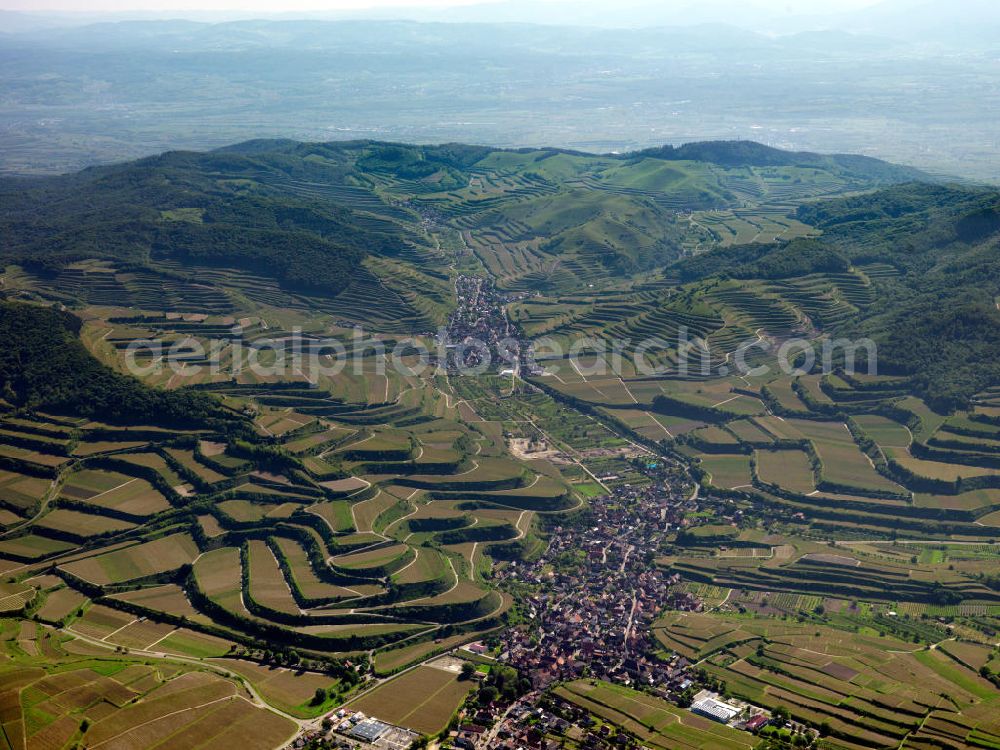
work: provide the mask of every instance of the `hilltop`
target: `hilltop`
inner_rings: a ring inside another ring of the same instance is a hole
[[[0,181],[0,226],[6,239],[1,256],[43,274],[57,273],[76,261],[97,258],[148,271],[161,270],[158,263],[238,268],[271,278],[287,289],[335,297],[367,270],[382,278],[366,259],[381,259],[422,276],[434,267],[441,241],[460,242],[462,234],[476,234],[474,252],[497,272],[492,246],[506,242],[517,246],[523,261],[503,273],[510,288],[568,287],[575,280],[588,283],[601,276],[647,270],[680,257],[686,245],[712,239],[708,231],[680,216],[682,212],[768,206],[764,213],[789,209],[791,201],[913,180],[920,172],[871,159],[786,152],[747,142],[700,143],[621,155],[594,155],[550,149],[505,150],[463,145],[419,146],[375,142],[301,143],[290,141],[252,141],[208,153],[174,152],[119,165],[91,168],[67,176]],[[775,233],[799,231],[791,222],[777,221]]]

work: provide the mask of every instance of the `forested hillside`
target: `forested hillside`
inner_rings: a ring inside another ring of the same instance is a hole
[[[863,198],[849,198],[801,208],[798,215],[823,230],[825,240],[857,263],[888,263],[902,272],[898,278],[880,283],[885,288],[859,325],[861,330],[880,342],[880,365],[887,370],[913,375],[914,383],[934,406],[947,410],[967,401],[970,396],[1000,379],[1000,313],[997,308],[997,297],[1000,292],[1000,268],[997,263],[997,243],[1000,238],[1000,195],[994,191],[938,187],[921,184],[891,188]]]
[[[423,332],[443,323],[453,300],[444,267],[492,277],[506,293],[561,295],[617,286],[666,266],[666,275],[687,284],[715,276],[782,285],[804,277],[831,278],[873,265],[891,270],[850,281],[864,286],[863,305],[831,288],[824,309],[802,312],[810,325],[829,333],[873,336],[880,345],[880,367],[912,378],[918,391],[942,409],[955,406],[995,379],[997,273],[993,245],[1000,223],[996,192],[911,181],[921,173],[864,157],[787,152],[744,141],[694,143],[622,155],[593,155],[554,149],[501,150],[457,144],[422,146],[365,141],[320,143],[259,139],[207,153],[179,152],[60,177],[0,181],[0,259],[24,274],[9,276],[8,284],[45,299],[222,312],[238,307],[246,296],[264,304],[323,310],[339,318],[398,332]]]
[[[691,281],[718,276],[740,279],[785,279],[819,273],[842,273],[853,267],[876,267],[871,303],[829,326],[829,333],[872,337],[878,344],[879,367],[884,373],[911,376],[914,388],[935,407],[947,412],[965,403],[974,394],[1000,380],[1000,312],[997,307],[1000,284],[997,256],[1000,233],[1000,194],[991,190],[914,183],[891,187],[871,194],[806,204],[798,209],[797,218],[823,231],[822,239],[798,240],[787,243],[732,246],[680,261],[674,269],[682,280]]]
[[[430,268],[442,243],[456,243],[463,231],[487,269],[498,264],[496,245],[513,244],[521,261],[505,268],[511,287],[542,288],[588,283],[603,274],[648,270],[678,258],[690,244],[713,239],[676,216],[680,210],[714,210],[756,203],[786,204],[790,197],[823,195],[911,179],[920,173],[873,159],[784,152],[748,142],[702,143],[624,155],[600,156],[551,149],[506,151],[466,145],[418,146],[362,141],[324,144],[258,140],[207,153],[178,152],[59,177],[0,180],[0,258],[49,276],[76,261],[98,258],[141,269],[163,261],[193,266],[234,267],[276,279],[284,288],[335,296],[348,287],[366,258],[385,257]]]
[[[125,165],[95,168],[70,176],[3,183],[0,187],[0,230],[5,238],[3,253],[7,260],[50,271],[84,258],[106,258],[140,266],[165,257],[193,265],[229,265],[261,271],[291,287],[320,289],[334,293],[342,289],[351,271],[367,253],[390,253],[401,245],[395,225],[365,227],[351,210],[334,202],[303,199],[289,192],[248,181],[273,166],[247,157],[225,154],[171,153]]]
[[[49,411],[59,414],[83,417],[114,423],[144,423],[188,428],[236,421],[236,416],[221,407],[213,397],[192,391],[167,391],[151,388],[132,378],[113,371],[96,359],[79,340],[81,321],[70,313],[25,304],[0,302],[0,336],[5,343],[0,353],[0,393],[8,408]]]

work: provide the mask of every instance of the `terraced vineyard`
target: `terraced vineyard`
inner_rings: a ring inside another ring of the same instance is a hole
[[[61,245],[44,259],[31,237],[13,237],[4,276],[5,314],[58,303],[78,316],[59,318],[86,348],[40,372],[26,359],[47,356],[39,346],[0,361],[10,373],[0,397],[0,643],[19,669],[36,656],[45,666],[22,679],[0,669],[0,691],[25,688],[6,736],[54,747],[85,739],[141,730],[160,693],[215,700],[218,708],[184,732],[212,731],[220,744],[238,740],[266,705],[306,722],[346,702],[428,734],[440,732],[472,687],[436,656],[477,640],[501,657],[499,633],[547,612],[551,580],[573,576],[571,555],[607,562],[610,543],[546,558],[562,528],[589,527],[588,503],[618,492],[663,492],[652,543],[625,553],[670,580],[661,592],[614,611],[626,645],[650,644],[648,659],[688,659],[701,686],[722,680],[731,694],[762,709],[788,708],[795,720],[823,733],[822,748],[1000,746],[989,637],[1000,613],[996,544],[1000,534],[1000,389],[978,380],[974,397],[945,412],[925,371],[853,372],[839,353],[824,371],[780,369],[779,353],[798,365],[847,332],[897,333],[886,321],[936,269],[842,238],[818,199],[912,177],[807,154],[739,166],[654,151],[618,157],[533,149],[255,143],[208,155],[166,156],[150,167],[158,178],[191,180],[191,195],[150,186],[149,204],[128,206],[142,253],[111,243],[99,252]],[[651,747],[750,747],[751,735],[694,717],[630,666],[629,687],[581,679],[558,686],[551,694],[633,734]],[[457,374],[448,353],[472,335],[500,331],[532,343],[532,357],[476,375]],[[81,686],[99,680],[112,708],[63,703],[47,679],[77,672]],[[73,659],[123,663],[121,682]],[[435,689],[420,705],[397,702],[415,683]],[[98,378],[122,403],[88,390],[79,373]],[[419,345],[429,352],[425,370],[382,366],[420,361]],[[291,728],[271,713],[268,740]],[[253,687],[239,702],[230,689],[241,682]],[[133,664],[125,649],[164,666]],[[83,217],[82,230],[111,241]]]
[[[736,618],[679,613],[665,617],[654,633],[667,648],[701,661],[707,672],[724,680],[732,694],[761,706],[789,708],[797,719],[825,727],[827,748],[890,747],[903,742],[906,747],[962,747],[994,742],[1000,731],[993,709],[994,687],[977,675],[975,670],[938,650],[920,650],[892,637],[872,635],[845,639],[841,630],[775,621],[752,622]]]
[[[86,249],[64,253],[70,259],[38,267],[37,233],[12,237],[8,259],[26,266],[8,273],[6,284],[42,298],[101,306],[223,314],[253,302],[260,312],[275,308],[324,313],[386,333],[427,332],[444,321],[450,301],[447,265],[492,275],[500,289],[516,292],[564,293],[609,286],[609,278],[653,269],[694,250],[722,243],[786,240],[817,233],[793,216],[801,201],[911,179],[915,173],[872,160],[870,165],[814,155],[788,155],[760,146],[762,162],[786,166],[722,166],[742,144],[712,144],[699,150],[705,161],[657,152],[620,156],[591,156],[549,149],[506,151],[464,146],[410,147],[372,142],[309,144],[259,141],[188,160],[167,154],[153,167],[165,179],[143,200],[156,206],[133,206],[133,226],[74,224],[51,229],[65,233],[61,253],[79,239]],[[67,205],[85,192],[110,208],[130,199],[115,180],[82,186],[56,178],[43,189],[66,192]],[[311,253],[313,273],[285,251],[270,257],[283,232],[297,232],[298,254]],[[118,239],[133,230],[147,238],[154,250],[138,257]],[[355,261],[341,268],[336,247],[349,247]],[[168,186],[173,180],[193,186],[191,195]],[[116,177],[139,167],[109,167]],[[264,223],[240,222],[254,212]],[[100,261],[73,262],[92,254]]]
[[[345,701],[374,665],[388,674],[504,627],[512,615],[513,597],[490,587],[485,577],[495,547],[503,557],[527,553],[538,546],[536,518],[574,508],[580,501],[556,470],[545,476],[507,454],[502,436],[480,423],[466,403],[460,413],[448,384],[434,376],[404,378],[363,372],[344,379],[326,378],[335,392],[309,382],[230,378],[172,379],[149,375],[150,382],[209,391],[242,417],[243,427],[168,429],[156,424],[106,423],[39,410],[8,410],[3,417],[0,565],[7,580],[1,600],[5,617],[32,616],[100,653],[125,648],[194,658],[223,657],[222,666],[243,675],[271,705],[307,718]],[[252,348],[268,329],[260,318],[164,313],[94,317],[82,333],[96,352],[118,367],[129,342],[156,337]],[[329,699],[318,704],[288,689],[271,694],[255,662],[231,663],[234,654],[262,659],[265,650],[287,665],[291,658],[311,666],[296,685],[325,676]],[[76,712],[65,722],[70,735],[80,723]],[[32,742],[40,729],[24,724]]]

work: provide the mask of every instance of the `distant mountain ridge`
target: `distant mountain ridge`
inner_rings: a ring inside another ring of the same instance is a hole
[[[686,160],[711,162],[729,167],[746,166],[803,166],[826,167],[833,165],[869,178],[878,173],[888,180],[899,181],[929,179],[929,175],[915,168],[896,165],[876,158],[847,154],[831,154],[827,155],[803,151],[787,151],[748,140],[731,140],[727,141],[711,141],[687,143],[677,147],[669,146],[642,150],[633,155],[649,156],[669,160]]]
[[[781,179],[797,178],[805,195],[811,180],[835,180],[846,189],[864,189],[922,178],[920,171],[868,158],[785,152],[747,141],[704,142],[623,154],[596,155],[558,149],[500,149],[459,144],[420,146],[369,141],[309,143],[286,140],[253,140],[205,153],[171,152],[124,164],[91,168],[63,177],[0,181],[0,228],[6,240],[1,258],[50,272],[82,259],[99,258],[140,265],[164,258],[190,265],[230,264],[270,276],[288,287],[338,293],[365,257],[393,256],[428,243],[418,226],[422,215],[464,190],[465,211],[486,210],[484,221],[515,222],[515,233],[536,234],[554,257],[580,247],[611,270],[637,270],[670,260],[680,252],[680,227],[672,217],[677,210],[737,206],[748,200],[739,196],[743,187],[756,166],[792,170]],[[510,187],[481,185],[484,172],[512,182]],[[526,211],[544,218],[532,230]]]
[[[28,18],[0,16],[0,89],[9,126],[0,132],[0,173],[52,173],[175,149],[203,150],[260,136],[315,141],[364,138],[408,142],[473,142],[505,147],[548,145],[587,151],[630,151],[702,139],[750,139],[793,150],[859,153],[947,173],[994,180],[996,173],[993,91],[976,84],[992,75],[988,41],[975,47],[986,54],[949,54],[953,47],[914,44],[858,17],[785,28],[770,25],[748,5],[705,14],[687,2],[672,6],[640,2],[652,15],[624,7],[598,8],[623,24],[591,25],[576,3],[531,3],[570,16],[563,25],[497,21],[458,9],[438,17],[303,17],[304,13],[223,20],[206,13],[195,20],[136,16],[80,25],[79,19],[31,28]],[[953,138],[940,119],[943,112],[961,113],[963,138]],[[962,20],[961,26],[982,30],[969,38],[989,37],[990,23]],[[953,70],[950,86],[938,86],[943,69]],[[901,76],[912,82],[904,90],[892,84]]]
[[[892,182],[919,181],[938,181],[934,177],[919,169],[867,156],[852,154],[823,154],[806,151],[789,151],[750,140],[712,140],[688,142],[677,146],[666,144],[662,146],[621,153],[600,153],[604,157],[621,160],[652,158],[668,161],[695,161],[711,163],[726,167],[753,166],[757,167],[778,166],[834,167],[847,170],[861,178],[886,180]],[[214,152],[250,154],[283,151],[294,151],[307,144],[291,139],[255,139],[218,148]],[[483,155],[492,151],[518,153],[530,153],[540,151],[586,157],[595,155],[590,152],[564,148],[544,147],[501,148],[458,144],[420,145],[427,153],[450,148],[471,149]],[[331,142],[323,145],[337,144],[349,147],[359,144],[413,146],[373,140]]]

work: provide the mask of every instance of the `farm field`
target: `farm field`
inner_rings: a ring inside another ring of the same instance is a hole
[[[132,478],[119,474],[102,475],[103,473],[85,471],[73,476],[62,489],[63,497],[84,504],[89,504],[140,519],[148,517],[156,513],[169,509],[170,505],[166,498],[146,481],[140,478]]]
[[[37,613],[40,620],[52,623],[59,622],[80,608],[87,600],[86,596],[70,588],[61,588],[48,594],[44,603]]]
[[[36,528],[43,529],[61,536],[82,541],[91,537],[125,531],[134,528],[136,524],[126,521],[59,508],[50,512],[36,523]]]
[[[458,672],[429,665],[419,667],[391,680],[365,696],[348,704],[352,708],[385,721],[412,729],[423,734],[435,734],[445,727],[465,697],[475,686],[469,681],[462,681]],[[416,701],[410,696],[420,696]]]
[[[594,681],[581,680],[569,683],[555,691],[556,695],[589,710],[596,715],[631,732],[651,747],[666,750],[709,747],[729,750],[754,747],[754,742],[751,736],[680,709],[665,701],[620,686]]]
[[[762,481],[780,486],[790,491],[803,494],[811,493],[816,489],[812,468],[807,455],[799,450],[781,451],[759,450],[755,454],[758,475]]]
[[[327,675],[276,667],[264,667],[254,662],[232,659],[217,659],[213,662],[245,678],[262,696],[269,704],[294,715],[305,717],[316,715],[317,707],[308,705],[317,689],[329,690],[336,687],[337,682]]]
[[[812,442],[822,465],[822,475],[825,480],[839,485],[854,486],[864,489],[892,492],[901,490],[897,485],[877,473],[869,460],[856,445],[850,433],[845,425],[836,423],[822,423],[804,420],[788,420],[786,423],[791,431],[796,431],[804,437]]]
[[[703,454],[695,457],[700,460],[700,465],[708,474],[712,485],[725,489],[750,486],[752,482],[749,457],[743,454]]]
[[[155,646],[167,653],[170,653],[202,659],[212,657],[218,657],[227,653],[233,644],[222,639],[195,631],[177,629],[168,635]]]
[[[17,747],[61,747],[69,743],[83,741],[104,747],[169,747],[178,742],[186,746],[225,748],[238,741],[243,747],[265,750],[292,737],[295,727],[292,722],[252,702],[240,687],[216,674],[169,662],[145,663],[104,649],[99,657],[75,654],[71,650],[75,642],[64,639],[46,646],[46,652],[37,656],[39,666],[27,666],[23,653],[0,671],[0,694],[5,702],[4,733]],[[10,702],[20,691],[21,701]]]
[[[11,539],[0,541],[0,556],[8,556],[12,559],[22,561],[31,561],[76,548],[74,544],[68,542],[32,534],[15,537]]]
[[[182,565],[191,563],[198,554],[197,546],[188,534],[176,534],[152,541],[79,561],[66,564],[64,568],[66,572],[89,583],[100,585],[124,582],[177,569]]]
[[[725,680],[731,694],[760,706],[771,707],[781,704],[789,708],[795,718],[812,723],[827,722],[831,739],[835,744],[865,742],[875,746],[893,746],[906,736],[918,744],[933,734],[932,725],[941,719],[966,727],[959,741],[975,732],[994,733],[997,729],[993,722],[979,723],[980,710],[996,705],[997,693],[972,669],[941,654],[874,635],[854,634],[817,625],[794,625],[777,620],[765,621],[683,613],[668,615],[655,635],[669,650],[677,649],[703,661],[708,672]],[[954,703],[940,704],[941,693],[954,697]]]
[[[459,645],[468,638],[464,636],[455,636],[449,639],[445,639],[439,643],[434,641],[378,652],[375,656],[374,668],[378,674],[389,674],[418,662],[435,653],[449,649]]]

